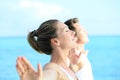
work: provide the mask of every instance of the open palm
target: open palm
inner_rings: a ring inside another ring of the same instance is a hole
[[[42,75],[43,77],[42,73],[43,75],[42,71],[42,67],[41,67],[39,63],[38,65],[38,69],[36,72],[34,69],[27,59],[24,57],[18,57],[17,60],[16,65],[16,69],[20,77],[20,80],[42,80]]]

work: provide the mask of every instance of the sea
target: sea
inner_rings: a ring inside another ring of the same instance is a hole
[[[120,80],[120,36],[89,36],[90,42],[87,44],[86,44],[85,48],[89,50],[88,57],[91,63],[93,72],[94,80]],[[37,69],[37,65],[39,62],[42,66],[42,67],[47,63],[49,62],[50,58],[50,56],[44,54],[40,54],[31,48],[27,41],[26,37],[0,37],[0,80],[20,80],[19,76],[18,75],[16,69],[16,60],[18,56],[23,56],[27,58],[28,59],[35,69]]]

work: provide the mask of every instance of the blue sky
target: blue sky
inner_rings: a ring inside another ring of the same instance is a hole
[[[64,21],[70,18],[77,17],[80,19],[80,23],[84,26],[87,31],[88,31],[89,35],[120,35],[120,0],[48,0],[50,1],[46,0],[0,0],[0,36],[25,36],[29,33],[28,32],[34,29],[38,28],[41,23],[42,22],[46,20],[54,18]]]

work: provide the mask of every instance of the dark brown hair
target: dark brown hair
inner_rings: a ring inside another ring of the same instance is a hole
[[[72,19],[68,19],[68,20],[64,22],[68,27],[69,29],[76,32],[75,27],[74,29],[73,24],[78,23],[79,22],[78,18],[70,18]]]
[[[36,50],[37,52],[44,53],[48,55],[50,55],[53,49],[51,45],[51,41],[49,41],[53,38],[56,38],[57,36],[56,31],[56,27],[55,29],[56,23],[59,21],[55,19],[51,19],[53,20],[49,20],[42,23],[37,30],[35,30],[29,33],[27,39],[32,48]]]

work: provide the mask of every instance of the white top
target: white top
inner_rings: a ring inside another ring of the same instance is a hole
[[[93,80],[93,77],[91,65],[86,55],[82,54],[81,53],[81,58],[85,59],[84,60],[84,66],[77,72],[74,74],[77,76],[78,80]]]
[[[66,74],[69,79],[70,80],[74,80],[68,73],[64,68],[60,66],[61,70]]]

